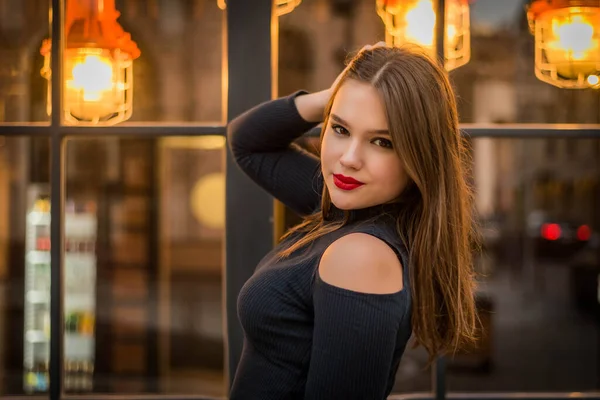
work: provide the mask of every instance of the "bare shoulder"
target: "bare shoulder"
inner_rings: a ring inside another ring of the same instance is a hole
[[[322,257],[319,266],[319,273],[322,280],[330,285],[358,292],[380,294],[395,293],[403,289],[402,266],[395,252],[381,239],[365,233],[353,233],[339,238],[327,248]]]

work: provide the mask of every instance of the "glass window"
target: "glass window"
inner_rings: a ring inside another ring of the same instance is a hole
[[[49,298],[50,272],[49,258],[50,236],[48,222],[49,196],[49,140],[44,138],[0,136],[0,397],[26,394],[43,396],[49,385],[48,366],[50,326]]]
[[[534,75],[534,36],[530,33],[525,8],[531,0],[479,0],[471,5],[471,59],[469,63],[452,71],[451,75],[458,96],[461,122],[470,123],[600,123],[600,92],[596,90],[565,90],[540,81]]]
[[[220,124],[225,121],[224,46],[225,11],[220,9],[215,1],[160,0],[136,1],[116,0],[116,10],[121,13],[114,25],[106,23],[105,37],[118,35],[119,26],[132,37],[129,46],[135,48],[131,70],[127,61],[117,65],[116,58],[91,48],[80,49],[66,48],[63,62],[66,82],[63,102],[70,111],[63,116],[68,125],[76,120],[91,121],[95,115],[103,119],[113,118],[122,112],[130,122],[195,122]],[[50,52],[49,4],[51,0],[1,0],[0,8],[0,122],[49,122],[48,79],[51,75],[50,58],[43,57]],[[66,22],[78,17],[71,2],[65,2]],[[65,24],[65,34],[68,43],[71,25]],[[120,88],[118,93],[105,88],[110,86]],[[114,107],[122,102],[120,109]]]
[[[467,64],[454,70],[450,74],[457,92],[461,122],[466,123],[600,123],[600,92],[596,90],[564,90],[542,82],[534,76],[534,38],[529,29],[526,17],[525,6],[530,0],[479,0],[471,3],[471,59]],[[343,67],[348,52],[357,50],[365,44],[385,39],[384,24],[377,14],[375,0],[345,1],[304,0],[294,11],[279,18],[279,95],[285,95],[300,89],[315,91],[329,87]]]
[[[466,349],[448,362],[448,387],[453,391],[576,391],[597,389],[598,361],[598,290],[598,245],[599,213],[594,211],[598,196],[600,141],[578,139],[515,140],[473,139],[474,177],[477,193],[476,201],[485,239],[484,251],[476,263],[481,279],[477,300],[482,322],[481,338],[472,349]],[[462,122],[489,123],[600,123],[600,96],[598,91],[558,89],[534,78],[533,37],[528,30],[523,0],[498,1],[479,0],[471,5],[472,55],[469,63],[450,72],[456,88]],[[384,28],[373,0],[363,0],[355,2],[304,0],[293,12],[279,18],[279,68],[278,95],[283,96],[300,89],[315,91],[329,87],[342,68],[348,52],[385,38]],[[432,390],[425,351],[408,346],[400,367],[393,392],[415,392]],[[299,218],[286,209],[281,232],[299,222]],[[318,140],[302,138],[299,143],[313,152],[318,152]]]
[[[49,38],[50,31],[48,18],[50,5],[50,0],[2,0],[0,4],[0,125],[4,123],[33,122],[48,122],[49,118],[46,107],[47,89],[47,82],[40,73],[44,63],[44,59],[40,52],[42,40]]]
[[[133,113],[130,122],[168,122],[172,123],[195,122],[221,124],[226,120],[224,104],[226,100],[225,91],[224,57],[226,53],[224,32],[225,26],[226,11],[220,9],[216,1],[159,0],[142,1],[116,0],[116,8],[121,14],[118,21],[136,43],[142,55],[133,62]]]
[[[223,397],[225,391],[222,298],[224,214],[225,210],[224,137],[204,136],[195,138],[133,139],[109,138],[70,139],[67,144],[66,172],[65,237],[66,248],[64,281],[65,329],[65,390],[70,393],[189,393]]]
[[[357,50],[365,44],[385,40],[384,26],[376,12],[375,0],[348,1],[332,0],[328,1],[318,0],[303,0],[292,12],[279,17],[279,95],[286,95],[300,89],[316,91],[330,87],[343,68],[348,52]]]
[[[447,362],[448,389],[452,391],[514,391],[561,392],[598,390],[597,376],[600,370],[597,339],[600,334],[599,243],[600,212],[596,211],[600,193],[600,141],[589,139],[569,139],[556,142],[552,139],[529,140],[480,138],[472,141],[477,212],[483,239],[483,248],[475,263],[479,279],[476,301],[481,321],[481,329],[477,343],[471,349],[464,349]],[[393,393],[407,393],[431,390],[431,371],[426,369],[427,357],[422,348],[411,349],[409,344],[400,365]],[[285,230],[300,222],[300,218],[287,208],[285,216]],[[319,141],[315,138],[304,138],[298,144],[315,153]],[[556,143],[552,155],[545,152],[549,143]]]
[[[599,390],[597,377],[600,373],[598,339],[600,334],[599,241],[600,214],[597,209],[600,192],[600,141],[589,139],[567,139],[556,142],[554,152],[550,155],[546,152],[548,139],[496,139],[482,138],[473,140],[474,182],[477,194],[476,205],[482,228],[484,250],[477,258],[476,264],[480,278],[477,302],[482,324],[480,339],[474,347],[463,351],[448,363],[448,387],[450,391],[578,392]]]

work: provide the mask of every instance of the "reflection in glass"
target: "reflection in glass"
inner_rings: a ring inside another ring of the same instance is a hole
[[[133,71],[133,86],[134,111],[129,122],[198,122],[220,124],[225,121],[223,104],[226,86],[224,82],[224,35],[226,11],[219,9],[216,0],[206,1],[173,0],[163,1],[141,1],[115,0],[116,7],[121,13],[118,21],[125,31],[131,33],[141,52],[140,57],[135,60],[135,67]]]
[[[600,276],[600,213],[597,209],[600,193],[600,140],[566,139],[555,144],[549,154],[547,140],[484,139],[472,140],[474,167],[473,183],[476,191],[476,207],[483,239],[483,250],[476,254],[476,268],[479,278],[476,302],[481,321],[479,339],[471,348],[461,350],[448,361],[447,380],[450,391],[536,392],[599,390],[597,378],[600,369],[600,349],[596,340],[600,332],[600,306],[598,302],[598,280]],[[431,372],[425,369],[427,357],[423,349],[407,347],[396,378],[394,393],[417,392],[431,390]],[[313,153],[318,153],[318,138],[303,138],[297,143]],[[289,210],[285,212],[285,229],[300,222],[300,218]]]
[[[600,90],[564,90],[540,81],[535,75],[535,41],[529,30],[525,6],[530,0],[478,0],[470,5],[470,61],[465,65],[451,71],[451,78],[458,96],[459,114],[462,123],[494,124],[529,123],[600,123]],[[317,91],[329,87],[343,68],[349,52],[356,51],[366,44],[385,40],[385,27],[377,13],[376,2],[372,0],[362,0],[351,2],[303,0],[302,4],[291,13],[279,18],[279,75],[278,86],[280,95],[290,94],[297,90]]]
[[[597,378],[600,368],[597,338],[600,333],[598,295],[598,278],[600,274],[600,214],[597,210],[600,192],[600,141],[588,139],[564,139],[554,143],[549,153],[548,140],[482,139],[473,139],[474,176],[473,181],[476,191],[476,206],[482,228],[483,250],[478,256],[476,265],[480,278],[478,290],[478,306],[481,318],[481,337],[477,346],[463,351],[448,363],[448,388],[453,391],[524,391],[551,392],[590,391],[599,389]]]
[[[501,123],[600,123],[600,92],[593,90],[565,90],[540,81],[535,75],[535,37],[530,33],[525,6],[530,2],[525,0],[509,0],[502,2],[491,0],[480,0],[472,4],[472,34],[471,39],[472,55],[470,63],[451,73],[459,99],[459,114],[462,122],[486,124]]]
[[[137,1],[115,0],[116,8],[122,13],[117,22],[134,38],[142,53],[135,61],[133,96],[129,92],[131,80],[128,74],[131,58],[121,52],[121,60],[115,52],[110,57],[105,53],[97,54],[78,69],[65,93],[65,105],[74,104],[71,111],[78,119],[89,120],[115,109],[117,103],[128,107],[130,97],[135,98],[135,110],[130,121],[141,122],[201,122],[221,124],[225,119],[223,105],[226,86],[224,82],[224,21],[226,11],[220,10],[216,1],[171,0],[167,1]],[[0,5],[0,71],[0,122],[47,121],[47,83],[40,73],[44,65],[44,59],[40,51],[43,41],[49,35],[48,14],[50,0],[1,0]],[[64,67],[66,80],[70,81],[77,55],[66,49],[66,63]],[[86,79],[86,67],[90,67],[90,61],[104,79],[92,83]],[[112,61],[112,76],[108,72],[107,60]],[[106,85],[111,86],[114,90],[106,91]],[[100,96],[101,102],[94,100],[94,96]],[[120,114],[128,111],[119,109]],[[136,52],[130,49],[132,57]],[[87,90],[87,100],[83,92]],[[123,94],[127,101],[123,102]]]
[[[221,283],[223,264],[224,207],[223,137],[175,138],[157,139],[73,139],[68,141],[66,163],[67,187],[66,196],[76,213],[89,212],[96,224],[93,230],[95,241],[86,268],[82,257],[72,277],[65,264],[65,304],[78,306],[64,311],[69,330],[65,334],[65,364],[74,367],[73,385],[64,384],[67,393],[189,393],[222,397],[225,389]],[[82,379],[79,367],[84,360],[90,364],[91,384],[83,388],[75,384]],[[84,342],[69,339],[73,335],[86,336],[94,344],[90,353],[84,353]],[[83,310],[94,316],[91,329],[86,329]],[[81,291],[94,294],[91,302],[85,302],[78,295]],[[71,277],[79,286],[69,285]]]
[[[13,137],[0,137],[0,396],[30,394],[44,395],[48,388],[49,380],[48,362],[50,326],[49,309],[49,298],[50,274],[49,253],[50,243],[48,217],[49,206],[48,197],[49,140],[45,138]]]
[[[48,36],[50,31],[48,18],[50,6],[50,0],[1,0],[0,6],[0,124],[22,122],[48,122],[49,118],[46,112],[46,103],[47,87],[45,81],[39,72],[43,66],[43,58],[39,51],[42,40]]]
[[[365,44],[385,40],[385,26],[377,13],[375,0],[343,1],[304,0],[294,11],[279,18],[279,75],[278,86],[280,95],[288,94],[300,89],[316,91],[329,87],[343,68],[348,52],[359,49]]]
[[[600,213],[596,210],[600,194],[600,141],[589,139],[560,139],[526,140],[481,138],[472,141],[474,169],[472,178],[476,191],[476,205],[484,240],[482,253],[476,255],[476,267],[480,276],[477,298],[481,321],[480,339],[473,348],[463,350],[448,362],[448,384],[451,391],[572,391],[597,390],[600,356],[597,339],[600,333],[598,297]],[[451,74],[457,88],[461,118],[466,122],[495,123],[528,122],[600,122],[600,96],[595,91],[564,91],[541,82],[532,74],[533,45],[521,7],[516,14],[506,13],[509,22],[520,22],[522,30],[506,31],[496,17],[477,11],[498,9],[500,2],[480,0],[474,4],[473,60]],[[280,19],[279,96],[303,88],[313,91],[328,87],[342,68],[340,49],[357,49],[361,45],[357,36],[371,34],[363,43],[372,43],[377,36],[365,13],[359,16],[333,7],[323,8],[322,3],[305,0],[295,12]],[[425,368],[427,357],[420,349],[407,349],[398,372],[394,392],[431,391],[431,375]],[[299,222],[299,217],[286,209],[283,230]],[[318,140],[303,138],[298,143],[311,151],[318,152]],[[309,57],[302,62],[293,62],[301,55]],[[344,34],[352,28],[356,36]]]
[[[594,3],[575,3],[571,6],[565,3],[540,1],[534,1],[528,9],[528,17],[532,32],[535,36],[535,68],[536,76],[541,80],[558,87],[580,89],[598,87],[600,70],[598,64],[600,60],[600,34],[597,28],[600,22],[600,4]]]
[[[65,278],[64,315],[64,390],[84,392],[92,390],[92,377],[94,368],[95,282],[96,263],[95,254],[95,246],[97,227],[95,203],[75,204],[72,200],[68,200],[65,208],[64,225],[65,236],[64,245],[63,274]],[[26,392],[48,392],[50,329],[50,221],[50,194],[48,185],[32,185],[29,190],[30,204],[26,219],[25,258],[25,279],[24,370],[24,388]]]
[[[223,241],[225,217],[225,177],[223,166],[225,142],[223,137],[207,136],[192,138],[165,138],[162,142],[162,200],[161,237],[165,277],[170,276],[170,280],[163,280],[164,311],[161,315],[161,322],[172,329],[161,333],[162,350],[161,357],[162,366],[170,379],[166,391],[201,393],[223,396],[225,386],[224,375],[224,356],[222,298],[221,286],[223,274]]]

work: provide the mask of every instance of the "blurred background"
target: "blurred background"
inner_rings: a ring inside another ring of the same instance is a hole
[[[226,396],[224,311],[223,300],[225,212],[225,140],[222,135],[153,138],[108,136],[67,138],[66,146],[64,293],[64,388],[67,393],[186,393]],[[483,323],[480,343],[448,361],[447,385],[450,391],[535,392],[580,392],[600,390],[600,278],[598,229],[600,225],[600,139],[569,138],[529,139],[504,137],[471,139],[476,205],[484,236],[483,251],[477,256],[478,304]],[[48,396],[50,238],[49,229],[50,161],[49,138],[21,131],[23,136],[0,136],[0,396],[30,394]],[[130,124],[226,124],[226,12],[224,2],[213,0],[116,0],[120,25],[131,34],[141,52],[133,70],[135,107]],[[566,90],[538,80],[534,73],[534,38],[529,29],[524,0],[477,0],[470,5],[470,62],[449,72],[458,96],[461,123],[502,125],[527,124],[600,124],[600,92],[594,89]],[[277,96],[287,95],[299,89],[314,91],[329,87],[343,66],[348,53],[387,37],[374,0],[302,0],[292,12],[279,16]],[[49,124],[42,41],[49,37],[49,0],[0,0],[0,125],[40,126]],[[426,355],[420,348],[406,351],[396,379],[395,393],[427,392],[432,389]],[[291,211],[283,209],[275,223],[283,230],[300,221]],[[315,153],[316,138],[304,138],[298,142]]]

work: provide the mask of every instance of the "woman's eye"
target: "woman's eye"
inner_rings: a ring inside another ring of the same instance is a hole
[[[339,125],[334,124],[332,127],[333,131],[337,133],[338,134],[343,135],[347,135],[349,132],[343,127]]]
[[[393,148],[392,142],[390,140],[381,138],[376,138],[378,139],[374,139],[373,142],[375,145],[380,146],[386,148]]]

